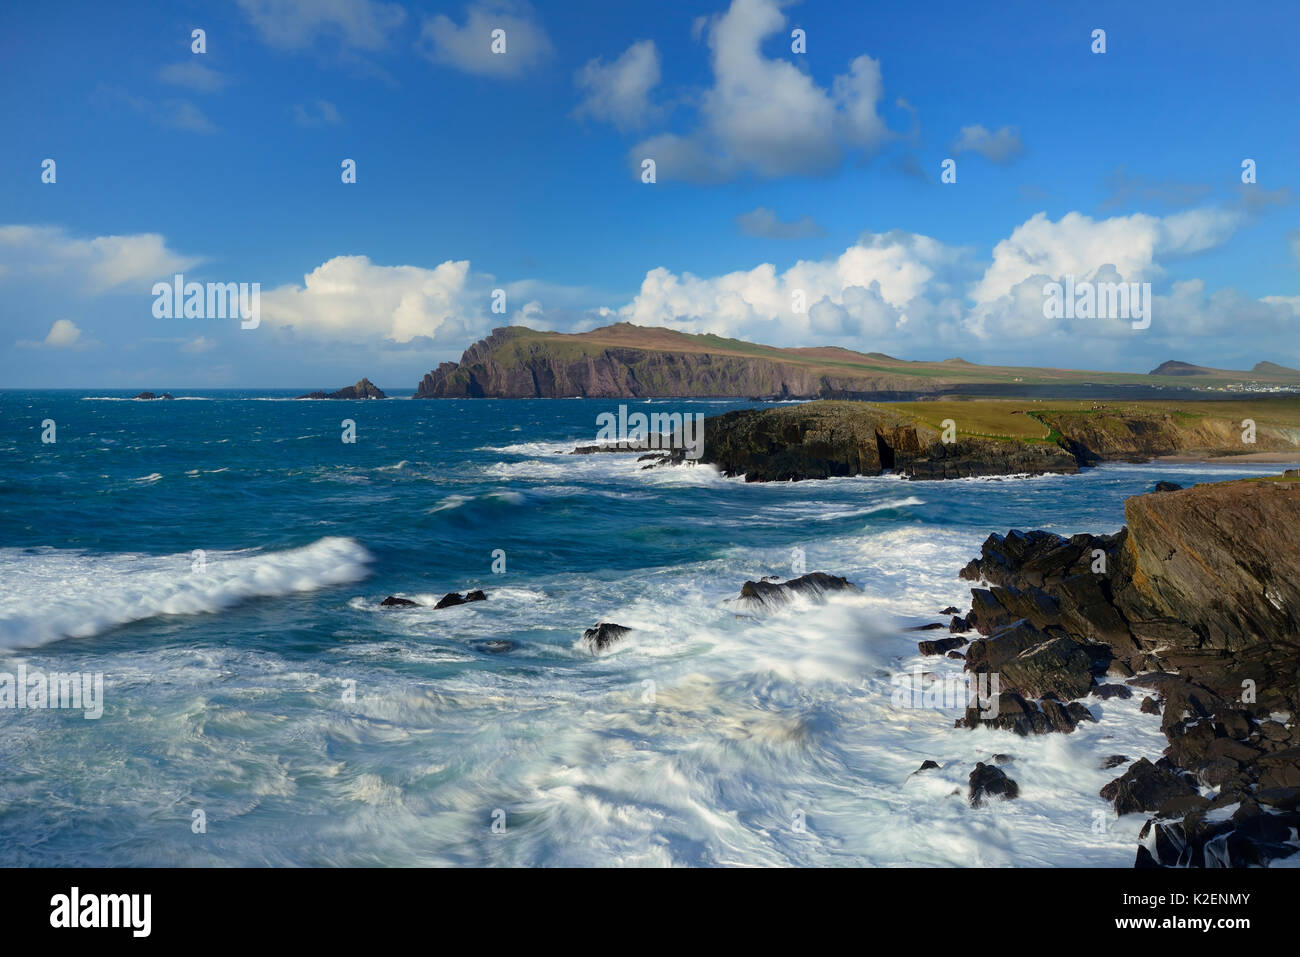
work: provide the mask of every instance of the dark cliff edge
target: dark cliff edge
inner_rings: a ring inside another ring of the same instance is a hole
[[[705,419],[704,461],[730,476],[743,475],[747,481],[784,481],[860,475],[878,475],[890,470],[916,480],[1020,474],[1072,473],[1080,470],[1074,455],[1051,443],[1026,443],[964,438],[945,444],[939,431],[879,407],[844,401],[824,401],[772,409],[740,410]]]
[[[977,582],[966,623],[980,634],[966,654],[966,670],[999,674],[1001,693],[995,718],[972,706],[959,726],[991,725],[1024,734],[1071,731],[1079,720],[1096,720],[1086,704],[1103,707],[1109,698],[1145,694],[1142,710],[1160,714],[1168,745],[1159,761],[1137,760],[1100,793],[1118,813],[1154,813],[1142,831],[1136,866],[1262,866],[1300,851],[1295,835],[1300,822],[1300,552],[1294,530],[1300,522],[1300,472],[1293,470],[1275,478],[1226,482],[1136,496],[1126,502],[1126,526],[1117,534],[1062,537],[1043,531],[990,536],[961,577]]]

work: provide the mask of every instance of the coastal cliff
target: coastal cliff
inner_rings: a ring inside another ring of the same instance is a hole
[[[908,361],[877,352],[860,352],[838,347],[781,348],[708,334],[690,334],[662,327],[643,327],[623,322],[571,335],[520,326],[501,327],[465,350],[459,362],[444,362],[420,380],[416,398],[600,398],[709,397],[787,399],[852,398],[877,400],[928,397],[968,390],[976,394],[1097,396],[1104,389],[1129,397],[1189,394],[1189,390],[1300,389],[1300,372],[1264,362],[1246,373],[1172,362],[1147,374],[1043,368],[979,365],[955,357],[936,361]]]
[[[833,369],[834,356],[799,355],[820,350],[781,350],[707,336],[691,336],[666,330],[641,330],[623,323],[591,333],[566,336],[538,333],[522,327],[500,328],[465,351],[459,363],[446,362],[423,377],[416,390],[416,398],[549,398],[578,396],[596,398],[683,397],[732,397],[811,398],[880,393],[934,391],[950,382],[922,380],[899,369]],[[858,355],[844,350],[824,350],[851,356]]]
[[[978,583],[965,622],[980,634],[966,652],[966,670],[1000,674],[1000,708],[992,720],[973,707],[959,723],[971,727],[989,724],[1027,734],[1072,730],[1078,720],[1096,720],[1082,703],[1130,696],[1134,687],[1149,692],[1142,710],[1159,713],[1169,745],[1159,762],[1137,761],[1101,792],[1118,813],[1155,812],[1143,832],[1137,865],[1243,866],[1291,856],[1297,849],[1290,836],[1300,824],[1300,594],[1300,551],[1292,531],[1300,521],[1300,472],[1274,478],[1218,483],[1133,497],[1126,504],[1126,527],[1113,535],[1077,535],[1067,539],[1042,531],[991,536],[961,576]],[[1108,676],[1125,684],[1095,684]]]

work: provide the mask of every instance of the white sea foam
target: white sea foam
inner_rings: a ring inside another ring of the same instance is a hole
[[[124,553],[102,554],[66,549],[0,549],[0,577],[7,585],[0,595],[0,648],[34,647],[66,637],[91,637],[119,625],[163,615],[188,615],[216,611],[250,598],[280,596],[363,579],[367,574],[368,552],[352,538],[328,537],[302,547],[272,552],[249,550],[233,552],[206,551],[200,571],[195,568],[196,559],[190,553],[162,556]]]

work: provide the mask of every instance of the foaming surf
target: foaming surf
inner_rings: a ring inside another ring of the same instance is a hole
[[[282,596],[357,581],[367,576],[371,557],[364,547],[350,538],[328,537],[302,547],[277,551],[212,551],[160,556],[141,554],[100,554],[68,549],[0,549],[0,577],[8,583],[0,598],[0,647],[12,649],[44,645],[64,638],[89,638],[117,626],[165,615],[192,615],[221,610],[251,598]]]

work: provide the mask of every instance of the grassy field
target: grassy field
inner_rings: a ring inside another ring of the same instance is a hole
[[[1300,430],[1300,395],[1227,400],[1138,401],[1013,400],[985,399],[876,403],[881,408],[896,412],[935,429],[941,429],[943,420],[950,419],[956,424],[959,434],[1029,442],[1054,442],[1057,436],[1048,424],[1054,416],[1064,414],[1094,417],[1099,420],[1142,418],[1168,415],[1189,425],[1197,420],[1215,420],[1236,425],[1246,418],[1253,419],[1258,425]]]

